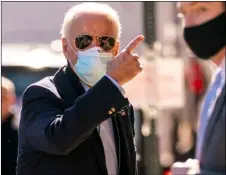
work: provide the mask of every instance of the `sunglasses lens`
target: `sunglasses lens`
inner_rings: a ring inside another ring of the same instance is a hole
[[[106,51],[108,51],[112,50],[115,45],[115,39],[113,37],[107,36],[102,36],[100,37],[99,38],[99,43],[102,48]]]
[[[75,44],[78,49],[84,49],[90,45],[92,41],[92,36],[86,35],[81,35],[77,36],[75,40]]]

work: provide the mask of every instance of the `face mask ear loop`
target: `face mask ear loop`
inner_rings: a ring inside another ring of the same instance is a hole
[[[72,50],[76,55],[78,59],[78,54],[73,48],[69,42],[68,39],[66,39],[68,44]]]
[[[77,74],[73,67],[74,67],[73,62],[72,64],[71,60],[68,60],[68,63],[72,69],[75,74]],[[76,51],[75,53],[75,51],[70,44],[67,38],[67,42],[70,47],[75,54],[76,54],[78,60],[78,55]]]

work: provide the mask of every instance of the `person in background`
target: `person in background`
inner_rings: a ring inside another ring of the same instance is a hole
[[[2,108],[1,114],[2,118],[1,119],[1,155],[2,153],[1,161],[2,161],[1,165],[1,169],[2,175],[15,175],[16,173],[16,164],[17,156],[18,138],[17,129],[14,124],[15,116],[15,115],[12,110],[12,107],[15,103],[16,96],[15,93],[15,87],[12,81],[5,77],[2,77],[2,86],[1,84],[2,92],[2,103],[1,110]]]
[[[226,31],[225,18],[226,20],[225,11],[225,2],[179,2],[179,11],[183,14],[184,22],[184,38],[188,46],[198,58],[205,60],[212,60],[219,67],[214,74],[203,104],[200,116],[200,123],[198,133],[196,151],[196,159],[190,159],[183,163],[177,162],[172,165],[172,174],[185,174],[218,175],[225,175],[226,168],[225,153],[225,124],[226,116],[225,112],[226,107],[225,94],[225,41]]]
[[[22,98],[22,109],[19,130],[19,143],[17,173],[19,175],[102,175],[135,175],[137,171],[136,166],[136,149],[134,141],[134,113],[133,109],[125,95],[122,85],[132,79],[142,71],[138,60],[139,56],[131,53],[145,38],[141,35],[138,36],[128,44],[126,48],[119,53],[120,35],[121,30],[119,18],[117,12],[107,5],[99,3],[83,3],[73,7],[66,13],[62,27],[61,33],[63,53],[68,63],[66,66],[60,68],[53,77],[47,77],[29,86],[25,91]]]

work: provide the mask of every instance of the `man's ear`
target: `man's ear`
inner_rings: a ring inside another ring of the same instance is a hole
[[[72,49],[66,38],[63,38],[61,39],[62,43],[62,50],[64,55],[66,59],[70,61],[73,65],[74,64],[77,62],[77,55],[73,53],[75,52],[72,51]]]
[[[67,56],[69,51],[68,46],[68,44],[66,38],[63,38],[61,39],[62,43],[62,50],[66,58],[66,56]]]
[[[118,56],[120,44],[118,41],[115,43],[115,45],[113,53],[114,58],[117,54]]]

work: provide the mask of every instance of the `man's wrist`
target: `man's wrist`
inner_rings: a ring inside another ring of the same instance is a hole
[[[106,74],[104,75],[117,87],[124,97],[127,97],[125,95],[125,91],[119,83],[110,76]]]

